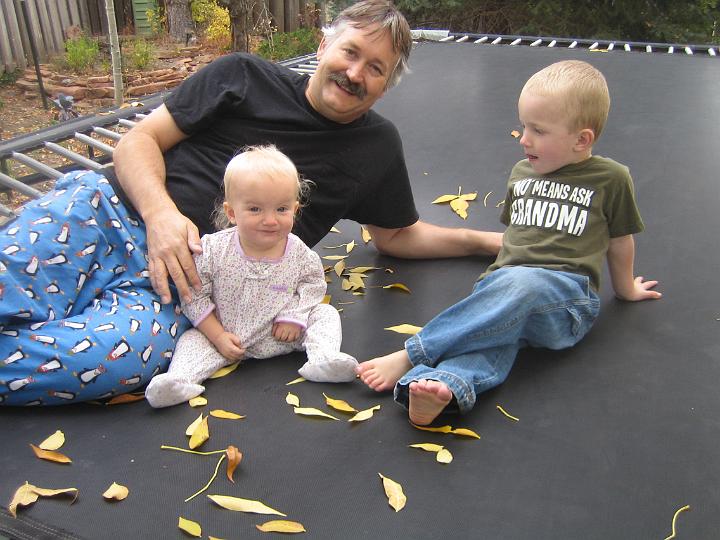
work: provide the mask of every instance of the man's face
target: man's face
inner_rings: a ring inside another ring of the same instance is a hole
[[[389,78],[400,57],[393,50],[388,31],[376,32],[376,25],[361,29],[349,26],[330,43],[324,37],[317,52],[319,64],[315,73],[311,77],[305,94],[315,110],[329,119],[339,123],[349,123],[366,113],[385,92]]]

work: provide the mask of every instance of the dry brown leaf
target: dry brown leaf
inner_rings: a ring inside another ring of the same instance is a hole
[[[361,225],[361,237],[364,243],[366,244],[371,241],[372,238],[370,233],[366,227]]]
[[[237,362],[235,363],[221,368],[209,377],[209,379],[215,379],[223,377],[231,373],[237,369],[241,362]]]
[[[209,439],[209,432],[208,417],[204,417],[193,432],[190,438],[189,443],[189,448],[194,449],[199,447]]]
[[[285,400],[287,404],[292,405],[290,406],[298,407],[300,406],[300,402],[298,396],[289,392],[288,393]]]
[[[349,404],[346,401],[332,398],[324,393],[323,394],[326,400],[326,404],[332,408],[342,412],[346,412],[350,413],[357,412],[357,410]]]
[[[215,409],[210,411],[210,415],[216,418],[233,420],[244,419],[245,417],[244,415],[240,415],[236,413],[220,409]]]
[[[78,495],[77,488],[50,489],[37,487],[27,482],[16,490],[8,506],[8,510],[13,517],[17,517],[17,510],[19,506],[28,506],[37,501],[39,497],[50,497],[58,495],[73,495],[73,499],[70,504],[74,503]]]
[[[38,458],[43,459],[49,461],[60,463],[72,463],[72,460],[67,456],[61,453],[53,451],[44,450],[32,444],[29,444]]]
[[[315,408],[309,408],[307,407],[303,408],[299,407],[295,407],[294,410],[295,414],[305,416],[318,417],[336,420],[340,420],[339,419],[320,410]]]
[[[386,289],[398,289],[411,294],[411,290],[405,285],[401,283],[394,283],[392,284],[386,285],[381,288]]]
[[[220,495],[207,495],[211,500],[220,506],[229,510],[250,513],[279,515],[284,517],[287,515],[266,505],[260,501]]]
[[[127,487],[114,482],[102,495],[106,499],[111,500],[115,500],[120,501],[128,497],[129,491]]]
[[[208,402],[206,398],[202,396],[197,396],[189,400],[189,405],[194,408],[203,406],[207,405]]]
[[[227,465],[226,473],[229,480],[234,483],[233,475],[235,470],[241,461],[243,456],[237,447],[230,445],[226,450],[226,454],[228,462]]]
[[[186,428],[186,433],[185,431],[186,436],[192,436],[192,435],[197,428],[197,427],[203,419],[203,415],[204,414],[200,413],[199,417],[194,421]]]
[[[195,537],[202,537],[202,532],[201,527],[199,523],[179,517],[178,524],[178,528],[191,535]]]
[[[58,430],[43,441],[38,445],[40,449],[49,451],[53,451],[57,450],[62,447],[65,442],[65,437],[63,431]]]
[[[374,406],[374,407],[360,411],[354,416],[347,421],[352,422],[359,422],[364,421],[369,419],[373,416],[375,411],[380,409],[382,407],[379,405]]]
[[[414,335],[418,333],[423,328],[414,325],[408,324],[403,324],[384,328],[386,330],[392,331],[397,333]]]
[[[297,522],[284,520],[271,520],[255,527],[262,532],[296,533],[306,532],[306,530],[302,524]]]
[[[384,489],[390,506],[398,513],[405,506],[407,499],[400,484],[380,473],[378,473],[382,480]]]

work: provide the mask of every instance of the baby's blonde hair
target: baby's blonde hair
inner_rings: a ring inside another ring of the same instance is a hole
[[[522,93],[530,93],[547,97],[556,97],[560,99],[568,122],[568,127],[571,131],[575,131],[588,128],[593,130],[596,141],[599,137],[606,122],[610,106],[610,98],[607,83],[601,72],[587,62],[576,60],[566,60],[549,65],[535,74],[528,80],[523,88]]]
[[[302,179],[295,166],[291,160],[275,146],[270,144],[244,147],[241,151],[231,159],[226,168],[223,180],[224,188],[224,199],[215,208],[213,221],[218,230],[226,228],[231,224],[223,209],[223,202],[228,200],[233,191],[235,182],[249,174],[253,176],[264,176],[268,178],[287,177],[295,179],[297,183],[295,197],[302,207],[310,188],[310,181]]]

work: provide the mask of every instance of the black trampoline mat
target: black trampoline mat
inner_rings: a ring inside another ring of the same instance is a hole
[[[287,386],[304,360],[303,354],[246,363],[224,378],[207,382],[207,407],[153,410],[144,402],[114,406],[81,405],[40,409],[0,409],[2,440],[0,496],[6,506],[16,488],[26,481],[45,488],[78,487],[80,496],[72,506],[66,498],[44,499],[21,511],[19,520],[0,515],[0,534],[22,538],[75,536],[90,539],[188,537],[176,527],[179,516],[201,523],[204,536],[231,539],[262,537],[255,525],[277,517],[230,512],[213,504],[205,494],[219,494],[259,500],[305,525],[308,538],[658,539],[670,536],[674,512],[688,504],[692,509],[677,516],[677,539],[711,539],[720,531],[720,420],[719,361],[720,299],[714,276],[720,263],[717,250],[719,188],[715,163],[717,129],[720,119],[720,63],[713,57],[461,44],[420,44],[412,54],[412,72],[376,106],[395,122],[402,135],[417,204],[423,219],[434,223],[500,231],[498,202],[503,199],[508,171],[523,153],[510,132],[518,127],[516,99],[527,77],[546,65],[565,58],[587,59],[607,76],[613,102],[608,125],[594,151],[630,166],[647,231],[637,236],[636,274],[660,280],[663,300],[632,304],[614,300],[605,275],[600,320],[576,348],[559,352],[523,350],[505,385],[480,396],[474,411],[464,416],[442,416],[437,423],[476,430],[481,440],[416,430],[389,394],[376,394],[358,382],[341,385],[304,383]],[[363,360],[401,348],[405,337],[383,328],[404,323],[422,326],[436,313],[465,296],[490,259],[404,261],[381,256],[361,242],[358,224],[339,222],[340,234],[332,233],[317,247],[322,255],[341,254],[342,250],[322,248],[356,240],[346,265],[391,268],[370,273],[365,297],[342,291],[336,277],[330,287],[334,305],[343,309],[344,350]],[[247,416],[242,420],[210,419],[210,438],[200,450],[218,450],[232,443],[245,454],[232,485],[222,469],[208,491],[187,503],[182,502],[209,481],[218,458],[161,450],[161,444],[187,447],[186,428],[201,412],[222,408]],[[29,449],[59,428],[67,437],[62,450],[74,463],[63,465],[37,460]],[[461,185],[463,192],[479,192],[465,223],[446,206],[429,204],[439,195],[456,192]],[[382,405],[371,420],[355,424],[325,406],[323,392],[361,409]],[[402,484],[408,504],[397,514],[388,504],[378,472]],[[285,401],[288,391],[298,396],[302,405],[333,413],[343,421],[300,418]],[[451,464],[437,464],[433,454],[407,446],[425,441],[443,445],[455,456]],[[110,504],[100,496],[113,481],[129,487],[130,497]],[[369,287],[403,282],[413,293]],[[498,403],[518,419],[512,422],[497,410]],[[33,532],[8,532],[11,526]]]

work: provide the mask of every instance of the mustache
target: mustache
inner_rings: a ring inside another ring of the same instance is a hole
[[[334,72],[329,75],[329,79],[335,82],[339,85],[345,90],[360,99],[363,99],[367,93],[365,89],[358,83],[353,83],[344,73],[340,72]]]

